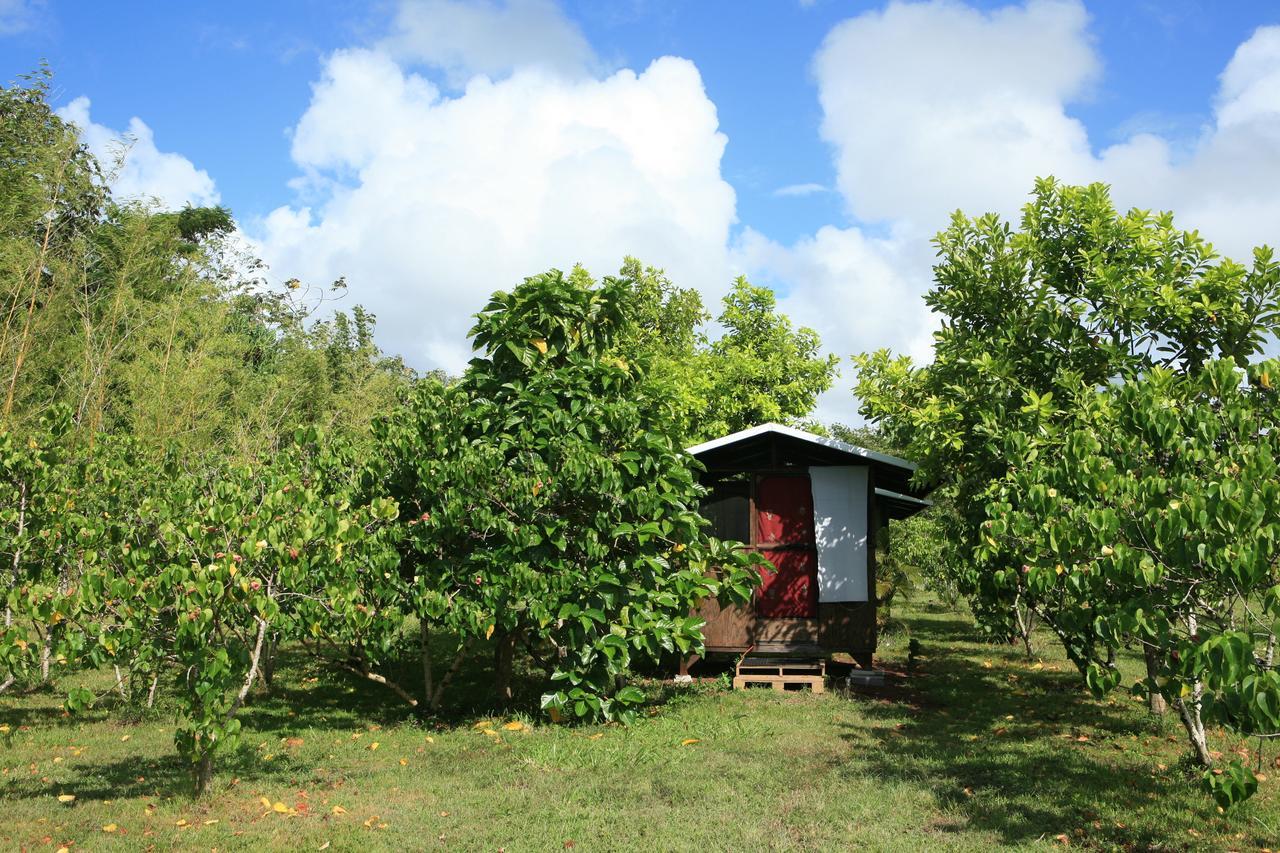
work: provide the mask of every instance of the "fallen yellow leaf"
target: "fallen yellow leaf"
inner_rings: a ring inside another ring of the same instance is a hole
[[[65,794],[57,796],[58,802],[65,804],[69,804],[73,803],[76,799],[76,795],[72,794]]]
[[[521,721],[512,721],[505,724],[503,728],[508,731],[520,731],[525,729],[526,727]]]
[[[473,725],[473,729],[484,729],[493,727],[493,723],[488,720],[483,720]]]
[[[286,814],[290,812],[290,808],[282,802],[276,801],[271,808],[277,813]]]
[[[71,853],[68,847],[64,846],[57,849],[56,853]]]
[[[407,766],[408,762],[408,760],[404,758],[400,758],[398,763],[402,766]]]
[[[988,660],[982,662],[983,668],[989,669],[993,667],[992,661]]]
[[[130,740],[132,735],[128,734],[124,734],[120,739],[121,742],[126,742]]]
[[[681,741],[681,745],[686,746],[696,744],[700,742],[700,739],[696,738],[687,738]]]
[[[588,739],[597,740],[603,737],[605,733],[596,733],[589,736]]]
[[[341,816],[342,815],[347,814],[347,810],[339,805],[334,805],[331,810],[333,815]]]
[[[175,822],[175,825],[179,827],[185,827],[189,825],[189,822],[185,819],[180,819]]]
[[[432,744],[434,743],[434,739],[430,736],[426,736],[425,740],[428,744]]]
[[[370,751],[376,751],[379,747],[381,743],[374,741],[369,744],[366,748]]]
[[[218,824],[220,819],[208,819],[203,822],[206,826]]]
[[[102,826],[102,831],[106,833],[113,833],[117,831],[118,827],[115,823],[110,823]]]
[[[363,825],[368,828],[370,828],[379,820],[379,816],[375,815],[364,822]]]
[[[265,808],[270,809],[272,805],[271,801],[264,796],[260,798],[260,802]]]

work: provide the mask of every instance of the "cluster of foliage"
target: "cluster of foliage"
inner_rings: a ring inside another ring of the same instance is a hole
[[[864,413],[922,464],[921,476],[943,484],[955,500],[958,559],[947,561],[980,619],[998,634],[1028,636],[1036,619],[1053,629],[1094,690],[1115,688],[1114,656],[1125,646],[1142,647],[1149,676],[1134,689],[1151,696],[1154,710],[1170,701],[1178,711],[1197,759],[1209,766],[1203,721],[1206,715],[1243,732],[1274,732],[1280,725],[1270,656],[1276,635],[1277,525],[1274,478],[1275,364],[1258,358],[1280,327],[1280,269],[1268,248],[1256,249],[1251,268],[1218,257],[1197,234],[1176,229],[1170,214],[1117,213],[1104,186],[1069,187],[1042,179],[1017,231],[992,214],[972,220],[958,213],[938,239],[937,285],[925,298],[942,320],[932,365],[919,366],[883,351],[858,358]],[[1230,806],[1251,793],[1251,777],[1238,763],[1206,774],[1220,802]]]
[[[33,425],[54,405],[70,407],[78,432],[127,434],[156,449],[179,445],[192,453],[212,450],[247,459],[269,453],[300,423],[356,434],[365,431],[371,417],[390,408],[409,377],[400,360],[383,357],[372,344],[373,317],[359,309],[319,325],[309,319],[319,304],[344,289],[341,281],[325,292],[290,281],[274,289],[263,279],[263,266],[243,251],[230,213],[220,207],[157,212],[141,201],[118,202],[107,189],[102,169],[81,142],[76,128],[62,120],[48,105],[49,76],[40,74],[0,91],[0,380],[3,384],[0,422],[18,429]]]
[[[442,625],[465,646],[482,639],[495,641],[498,699],[510,699],[511,654],[519,644],[546,668],[553,688],[541,701],[552,717],[629,719],[644,694],[622,680],[634,660],[702,650],[701,621],[691,614],[705,597],[744,604],[760,577],[750,556],[708,536],[696,508],[702,493],[668,407],[645,380],[648,365],[616,355],[616,342],[634,335],[636,291],[630,280],[607,278],[597,286],[552,272],[529,279],[510,293],[496,293],[471,331],[479,354],[457,384],[421,383],[409,403],[378,430],[389,468],[384,478],[408,525],[401,570],[410,575],[422,624]]]
[[[676,433],[688,445],[768,422],[800,423],[813,411],[818,397],[831,386],[839,360],[833,355],[822,356],[820,337],[809,327],[794,328],[789,318],[778,312],[774,292],[738,277],[723,300],[723,309],[716,319],[720,334],[712,340],[705,325],[709,319],[697,290],[675,287],[663,273],[629,257],[622,266],[619,277],[632,282],[635,322],[612,343],[616,354],[631,362],[643,362],[648,366],[646,382],[657,387],[655,394],[666,400]],[[584,284],[590,283],[579,270],[571,278]]]

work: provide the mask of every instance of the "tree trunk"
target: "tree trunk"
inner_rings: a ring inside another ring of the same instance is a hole
[[[274,676],[276,667],[279,638],[279,634],[273,634],[267,643],[261,668],[261,675],[264,685],[269,689],[273,686]]]
[[[1035,628],[1034,613],[1031,607],[1024,602],[1020,592],[1014,601],[1014,608],[1017,632],[1023,644],[1025,655],[1028,660],[1032,659],[1034,655],[1032,638]]]
[[[195,770],[195,795],[198,799],[205,794],[211,784],[213,773],[213,757],[211,751],[206,750],[201,756]]]
[[[1202,687],[1198,679],[1194,684],[1192,696],[1175,700],[1175,703],[1197,761],[1202,767],[1208,767],[1212,765],[1213,761],[1209,751],[1201,714],[1201,703]]]
[[[513,633],[503,633],[499,638],[495,647],[494,654],[495,697],[499,707],[505,707],[509,705],[514,697],[511,684],[514,654],[517,636]]]
[[[51,653],[48,640],[47,638],[41,642],[40,661],[41,683],[47,684],[49,680],[49,676]]]
[[[1151,684],[1155,684],[1155,679],[1160,671],[1160,664],[1157,650],[1154,645],[1143,641],[1142,646],[1148,680]],[[1167,712],[1167,705],[1163,695],[1154,689],[1149,689],[1149,709],[1152,714],[1161,715]]]
[[[420,616],[420,646],[423,677],[424,703],[431,704],[434,690],[432,662],[430,646],[430,631],[429,622],[424,618]]]
[[[430,711],[436,711],[440,707],[446,687],[460,669],[470,648],[470,640],[458,650],[450,667],[446,672],[444,676],[435,686],[435,690],[430,702]]]
[[[147,697],[146,704],[147,709],[153,708],[156,693],[158,684],[159,676],[158,672],[151,677],[152,678]]]

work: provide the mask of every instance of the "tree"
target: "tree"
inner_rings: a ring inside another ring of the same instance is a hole
[[[992,214],[972,221],[958,212],[938,240],[937,285],[925,299],[942,318],[932,365],[918,367],[885,351],[859,357],[858,391],[866,414],[921,462],[921,475],[953,488],[961,518],[961,583],[981,620],[999,632],[1028,635],[1033,616],[1048,622],[1082,670],[1100,684],[1086,635],[1075,620],[1076,612],[1031,582],[1034,556],[1004,546],[987,525],[1024,509],[1022,491],[1007,489],[1008,480],[1025,474],[1030,463],[1051,464],[1018,442],[1028,437],[1069,434],[1083,427],[1081,419],[1090,410],[1080,395],[1150,381],[1167,371],[1195,384],[1217,359],[1248,369],[1280,321],[1280,270],[1268,248],[1256,249],[1251,268],[1217,257],[1202,237],[1174,228],[1172,216],[1139,210],[1117,214],[1105,186],[1066,187],[1048,179],[1039,181],[1018,233]],[[1148,655],[1149,682],[1161,676],[1163,662]],[[1088,602],[1093,609],[1108,601],[1127,600],[1127,592]],[[1088,511],[1105,512],[1107,496],[1101,496]]]
[[[820,337],[811,328],[794,328],[788,316],[778,313],[773,291],[738,278],[723,301],[723,309],[717,320],[724,332],[712,341],[704,325],[709,318],[696,291],[674,286],[663,272],[629,257],[622,266],[621,278],[631,281],[635,321],[615,346],[626,360],[647,365],[646,379],[669,404],[682,440],[688,444],[769,422],[798,422],[811,414],[819,395],[830,387],[839,359],[822,355]]]
[[[622,681],[633,659],[701,649],[701,621],[691,614],[706,596],[745,602],[758,580],[751,558],[709,537],[697,510],[700,491],[691,459],[683,453],[666,406],[648,393],[642,367],[615,354],[617,342],[634,333],[630,281],[608,277],[597,286],[551,272],[530,278],[512,291],[496,293],[478,317],[471,336],[480,353],[457,384],[422,383],[405,408],[379,427],[388,467],[380,477],[400,506],[405,529],[401,567],[416,591],[418,615],[427,625],[444,625],[461,636],[462,650],[491,641],[495,651],[495,685],[499,701],[510,699],[510,657],[520,644],[545,665],[552,685],[541,704],[554,717],[629,719],[644,694]]]
[[[341,643],[367,620],[381,618],[355,579],[363,575],[391,575],[396,559],[380,532],[395,514],[395,505],[384,498],[356,507],[320,473],[332,464],[330,447],[316,434],[304,432],[270,464],[209,466],[208,460],[187,460],[174,455],[153,468],[129,447],[98,447],[99,460],[111,459],[99,491],[113,509],[79,533],[81,569],[74,592],[59,588],[66,601],[59,609],[61,618],[43,619],[73,629],[82,666],[139,660],[152,671],[165,664],[180,673],[180,722],[175,735],[176,748],[190,766],[197,796],[208,789],[216,758],[236,746],[241,728],[237,715],[258,675],[267,641],[274,633],[293,640],[322,636],[330,643]],[[121,479],[136,477],[146,484],[134,505],[118,501]],[[71,690],[67,707],[78,711],[95,699],[85,688]]]
[[[1197,762],[1207,767],[1213,764],[1205,730],[1206,717],[1244,735],[1280,733],[1280,674],[1274,668],[1280,606],[1280,404],[1276,390],[1280,361],[1263,361],[1243,373],[1230,361],[1216,359],[1185,375],[1158,366],[1148,374],[1099,390],[1082,388],[1063,401],[1068,413],[1044,412],[1042,428],[1006,437],[1010,470],[994,491],[979,558],[992,567],[993,582],[1009,588],[1011,572],[998,567],[1021,559],[1020,579],[1097,692],[1118,686],[1121,676],[1113,662],[1121,645],[1139,643],[1149,670],[1134,691],[1162,698],[1177,709]],[[1207,772],[1205,779],[1226,808],[1250,795],[1257,784],[1238,760],[1225,771]]]

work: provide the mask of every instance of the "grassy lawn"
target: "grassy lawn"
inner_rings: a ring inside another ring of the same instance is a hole
[[[880,690],[822,695],[727,691],[716,678],[689,688],[655,686],[650,717],[630,728],[546,726],[521,716],[486,717],[482,705],[484,671],[466,673],[457,695],[477,711],[439,724],[416,723],[387,696],[287,658],[272,693],[259,695],[243,714],[246,735],[240,753],[221,763],[212,796],[193,803],[172,743],[172,711],[160,706],[139,723],[121,723],[107,708],[69,719],[52,692],[0,698],[0,721],[15,728],[10,747],[0,746],[0,847],[7,849],[319,849],[616,850],[649,849],[982,849],[1052,845],[1108,849],[1257,849],[1278,844],[1280,805],[1275,778],[1266,780],[1254,800],[1230,817],[1221,816],[1184,767],[1181,731],[1171,715],[1157,720],[1123,693],[1099,702],[1085,695],[1058,650],[1042,637],[1043,659],[1027,662],[1016,647],[983,644],[966,618],[924,602],[899,610],[903,628],[885,639],[881,663],[903,670],[908,636],[920,641],[923,657],[912,676]],[[513,718],[527,724],[520,732],[503,729]],[[59,805],[59,794],[75,794],[73,805]],[[1242,746],[1217,737],[1218,749]],[[1269,751],[1267,773],[1280,773]]]

